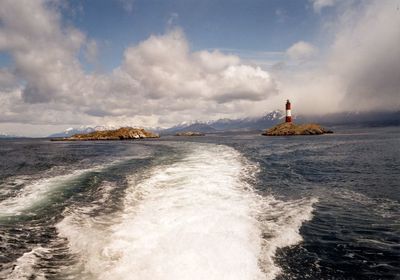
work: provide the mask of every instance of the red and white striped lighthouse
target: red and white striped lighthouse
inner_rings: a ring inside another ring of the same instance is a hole
[[[288,123],[292,122],[291,111],[291,104],[289,100],[287,100],[286,105],[286,122]]]

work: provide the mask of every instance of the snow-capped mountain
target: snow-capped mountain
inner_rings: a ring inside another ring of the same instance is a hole
[[[178,132],[188,131],[192,131],[208,133],[213,133],[227,131],[246,131],[263,130],[284,121],[285,112],[281,110],[275,110],[260,117],[253,118],[233,119],[229,119],[225,118],[214,121],[203,122],[199,121],[189,122],[184,122],[170,128],[158,131],[162,135],[174,134]],[[323,125],[340,125],[355,126],[353,125],[371,126],[400,125],[400,111],[396,111],[392,112],[345,112],[322,115],[293,115],[294,121],[298,123],[319,123]]]
[[[49,135],[48,137],[68,137],[77,134],[81,134],[90,133],[96,131],[100,131],[116,129],[119,127],[111,126],[82,126],[78,128],[71,128],[73,127],[68,128],[62,132],[57,133]]]
[[[0,138],[18,138],[19,136],[7,134],[5,133],[1,133],[0,131]]]
[[[185,121],[167,129],[153,128],[146,128],[146,130],[159,133],[161,135],[171,135],[179,132],[194,131],[192,132],[215,133],[229,131],[248,131],[263,130],[284,121],[285,113],[281,110],[274,110],[260,117],[236,119],[230,119],[226,118],[212,121]],[[294,121],[298,123],[317,123],[330,126],[335,125],[353,125],[373,126],[400,125],[400,111],[392,112],[344,112],[317,116],[297,115],[293,115]],[[78,128],[69,128],[62,132],[50,135],[49,137],[68,137],[78,133],[89,133],[95,131],[115,129],[119,127],[109,126],[82,126]]]
[[[188,131],[200,132],[209,133],[227,131],[239,131],[254,130],[263,129],[279,123],[284,116],[283,111],[275,110],[261,117],[257,118],[230,119],[226,118],[213,121],[202,122],[200,121],[184,122],[170,128],[160,131],[161,134],[174,134],[179,132]]]
[[[216,132],[217,130],[210,125],[208,123],[199,121],[198,121],[193,122],[181,123],[177,125],[170,128],[164,129],[160,131],[160,134],[164,134],[165,135],[170,134],[174,134],[180,132],[190,131],[195,132]]]
[[[85,133],[89,133],[95,131],[94,128],[90,127],[83,127],[75,128],[69,127],[71,128],[68,128],[62,132],[56,133],[49,135],[49,137],[68,137],[76,134]]]
[[[330,125],[336,125],[359,126],[368,126],[366,127],[375,126],[396,126],[400,125],[400,111],[390,111],[386,112],[378,111],[373,112],[343,112],[317,116],[300,116],[300,120],[303,122],[317,122],[321,124]]]

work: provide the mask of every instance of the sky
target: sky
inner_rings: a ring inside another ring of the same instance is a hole
[[[400,0],[139,0],[0,0],[0,133],[30,136],[43,136],[72,127],[101,125],[118,126],[168,127],[181,122],[197,120],[204,121],[229,118],[257,117],[276,109],[283,109],[286,98],[291,100],[294,114],[323,114],[352,111],[387,111],[400,110]]]

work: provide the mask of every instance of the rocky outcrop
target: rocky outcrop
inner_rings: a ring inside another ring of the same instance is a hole
[[[175,136],[205,136],[205,134],[201,132],[198,132],[189,131],[185,132],[180,132],[175,134]]]
[[[317,124],[302,124],[298,125],[293,123],[281,123],[265,131],[262,135],[271,136],[279,136],[302,135],[318,135],[328,133],[333,133],[333,132],[324,128]]]
[[[140,128],[123,127],[115,130],[94,131],[90,133],[84,134],[76,134],[70,137],[63,138],[59,138],[51,139],[53,141],[85,141],[108,140],[129,140],[133,139],[154,138],[158,138],[158,135]]]

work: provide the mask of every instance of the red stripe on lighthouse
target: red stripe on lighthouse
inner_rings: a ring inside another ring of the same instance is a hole
[[[291,104],[289,100],[287,100],[286,105],[286,122],[292,122],[291,111]]]

